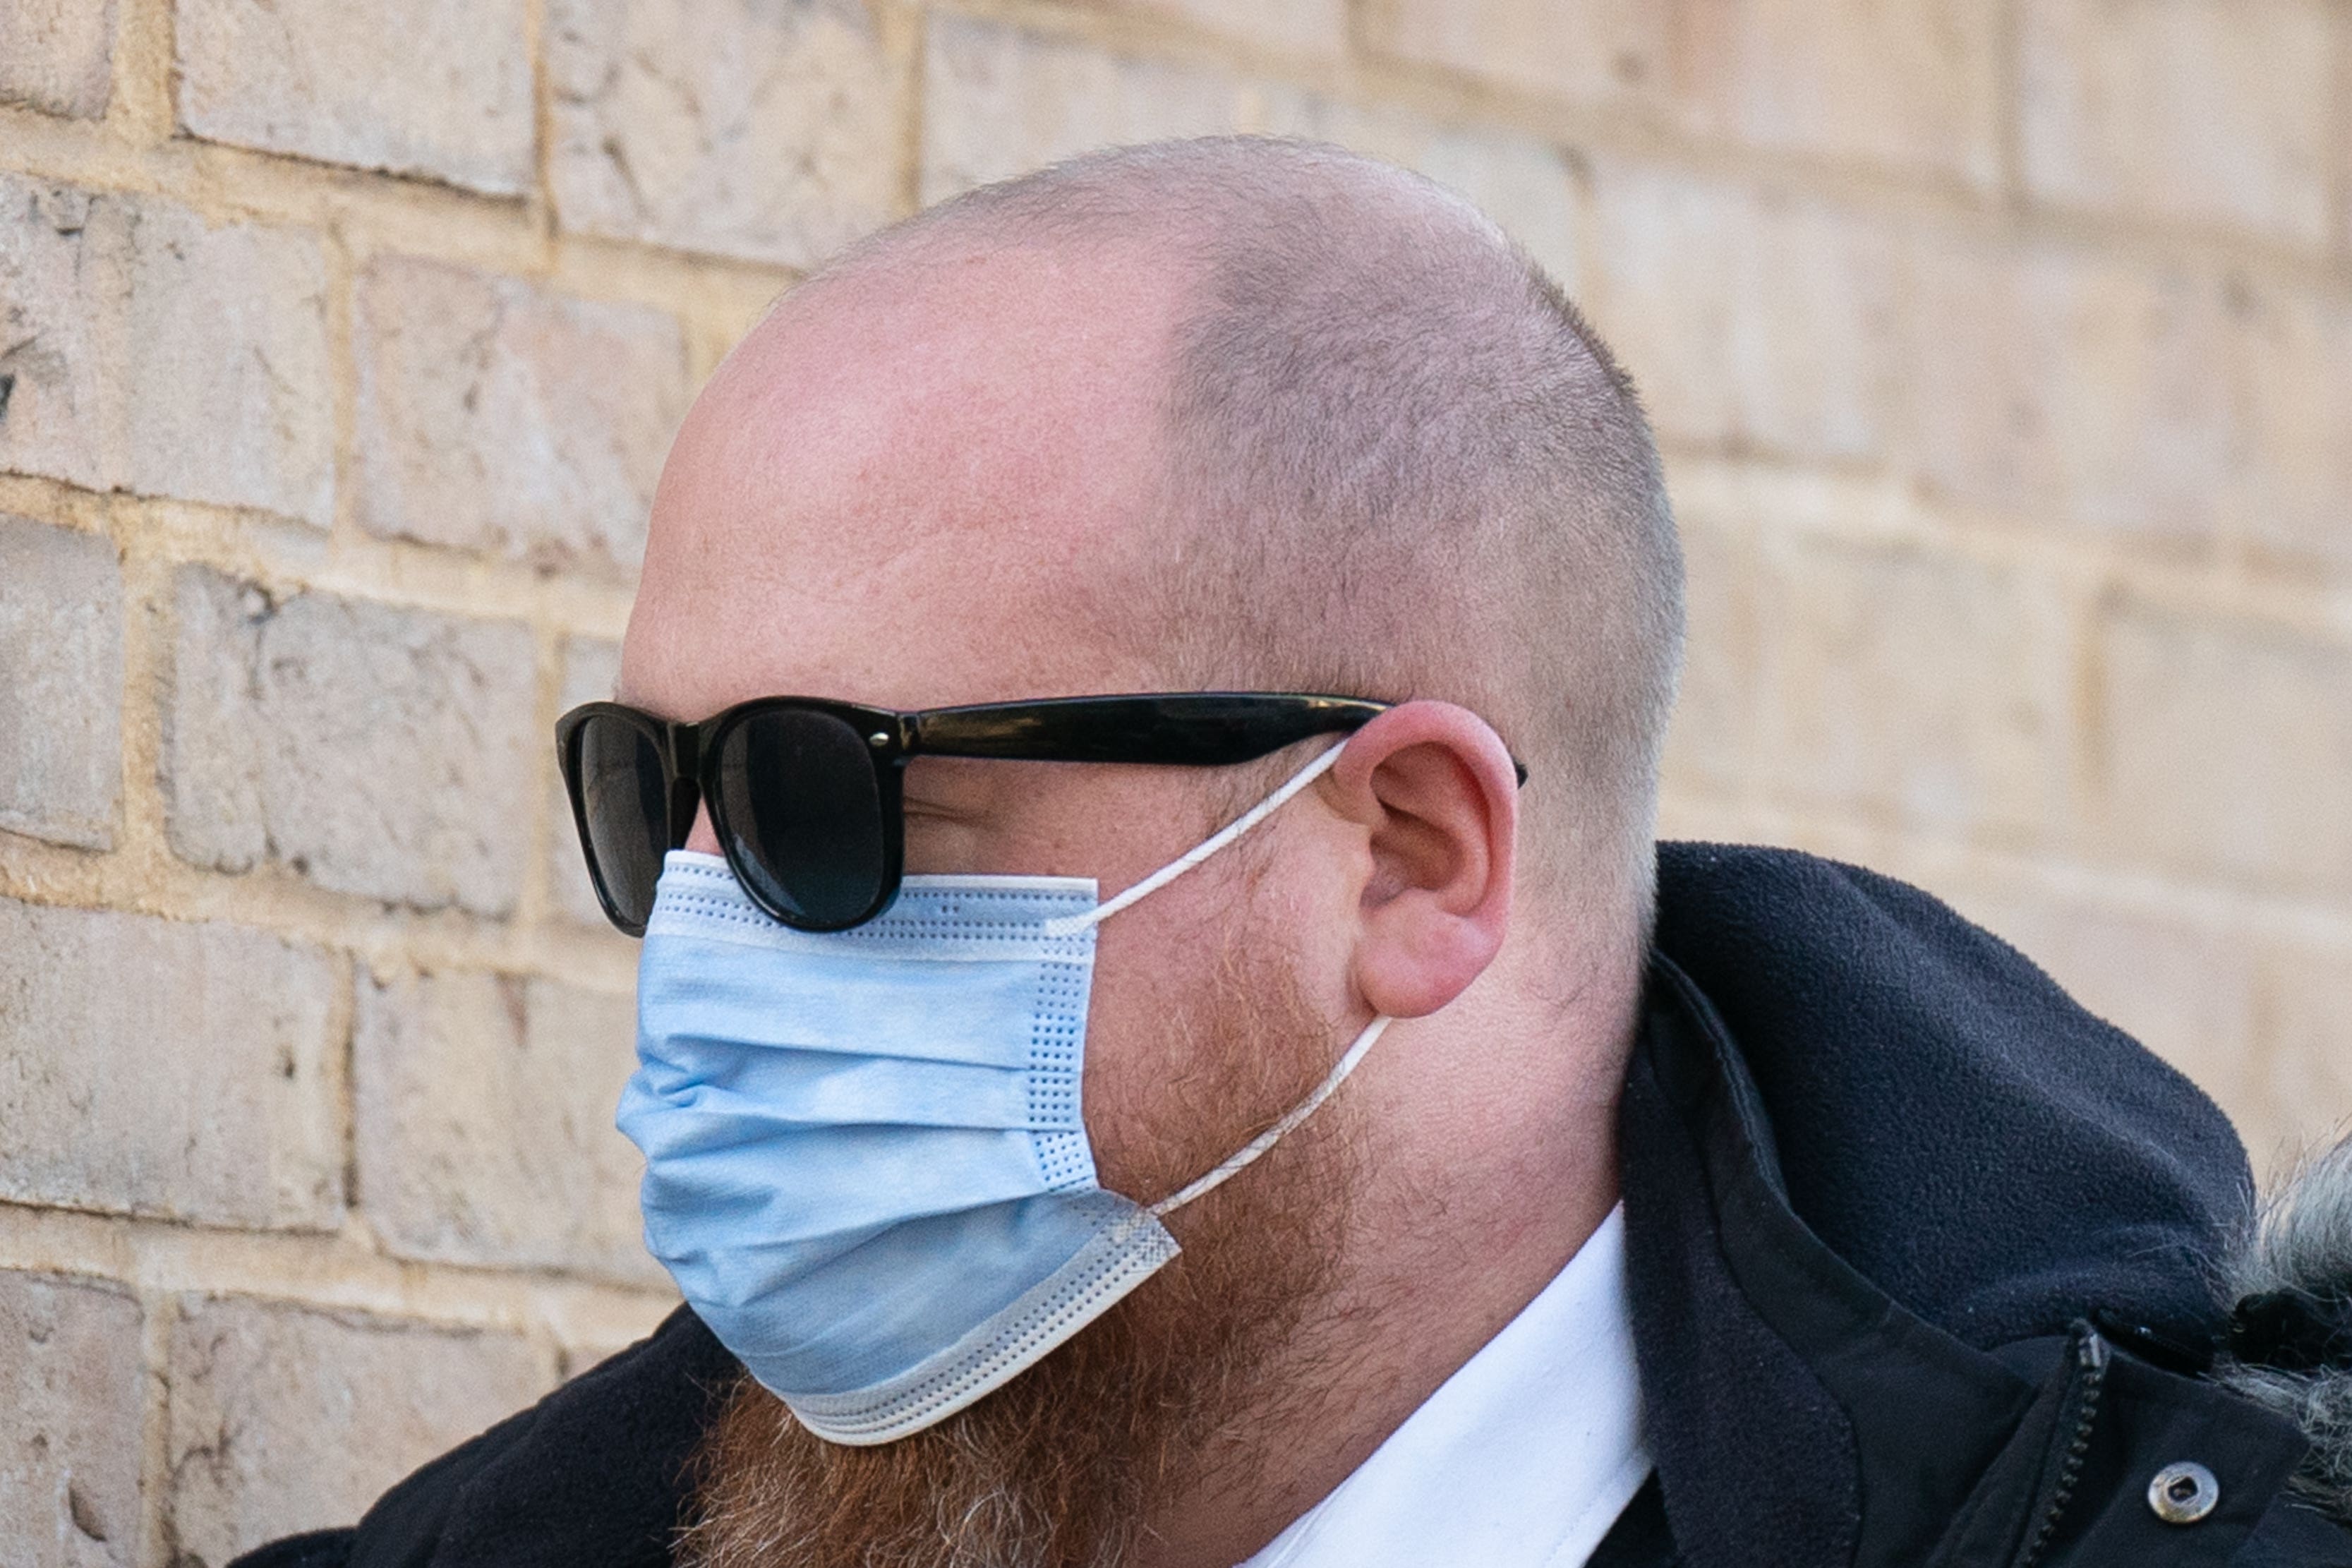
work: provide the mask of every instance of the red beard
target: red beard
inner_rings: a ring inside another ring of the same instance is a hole
[[[781,1402],[745,1376],[734,1390],[696,1456],[694,1502],[678,1560],[693,1568],[1101,1568],[1126,1563],[1170,1498],[1249,1494],[1252,1471],[1232,1436],[1244,1416],[1255,1426],[1289,1399],[1312,1396],[1313,1369],[1283,1353],[1310,1305],[1328,1295],[1342,1252],[1354,1149],[1344,1105],[1335,1100],[1246,1172],[1183,1211],[1184,1252],[1044,1361],[977,1404],[909,1437],[872,1448],[830,1445],[800,1427]],[[1334,1060],[1333,1025],[1315,1015],[1286,971],[1229,961],[1189,1044],[1219,1063],[1223,1113],[1187,1116],[1132,1179],[1136,1192],[1164,1193],[1213,1165],[1311,1090]]]

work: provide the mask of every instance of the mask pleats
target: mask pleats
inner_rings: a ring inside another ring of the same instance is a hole
[[[761,1312],[755,1295],[733,1322],[710,1324],[747,1363],[763,1365],[780,1386],[799,1394],[826,1394],[858,1388],[904,1372],[938,1348],[940,1315],[976,1324],[1009,1306],[1130,1212],[1120,1199],[1108,1203],[1033,1198],[951,1215],[907,1221],[828,1258],[820,1271],[793,1285],[793,1299],[814,1309],[787,1314]]]
[[[963,1407],[1045,1355],[1177,1254],[1175,1242],[1152,1214],[1099,1186],[1081,1114],[1083,1049],[1096,936],[1092,881],[1037,877],[908,877],[885,916],[845,932],[802,933],[766,916],[716,857],[677,851],[667,858],[640,959],[638,1067],[623,1094],[617,1122],[647,1158],[641,1195],[646,1242],[709,1329],[814,1431],[838,1443],[886,1443]],[[1200,862],[1331,763],[1327,752],[1241,821],[1129,891],[1127,902]]]

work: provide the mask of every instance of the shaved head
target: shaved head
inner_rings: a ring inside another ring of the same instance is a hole
[[[1527,765],[1522,874],[1530,893],[1568,906],[1580,923],[1631,910],[1630,934],[1646,939],[1657,763],[1680,666],[1682,563],[1654,442],[1628,380],[1567,298],[1493,223],[1423,178],[1329,146],[1259,138],[1214,138],[1108,151],[962,195],[857,246],[814,280],[813,295],[841,280],[909,282],[979,256],[1148,256],[1168,288],[1165,351],[1131,366],[1134,391],[1154,400],[1161,436],[1150,510],[1118,632],[1169,686],[1445,698],[1484,715]]]

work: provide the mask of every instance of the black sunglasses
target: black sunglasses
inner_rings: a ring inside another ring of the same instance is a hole
[[[813,931],[845,931],[887,910],[900,887],[903,845],[902,773],[916,755],[1206,766],[1247,763],[1316,734],[1354,731],[1390,704],[1330,695],[1207,692],[1079,697],[903,711],[797,697],[765,698],[733,706],[699,723],[672,723],[617,703],[592,702],[564,714],[555,729],[561,763],[595,890],[612,923],[633,937],[644,934],[666,853],[684,845],[703,803],[736,879],[762,910],[789,927]]]

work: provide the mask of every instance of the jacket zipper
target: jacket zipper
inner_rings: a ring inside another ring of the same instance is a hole
[[[2079,1372],[2073,1393],[2074,1417],[2071,1436],[2028,1542],[2015,1562],[2014,1568],[2038,1568],[2078,1486],[2100,1409],[2110,1353],[2103,1338],[2086,1324],[2078,1323],[2075,1356]]]

